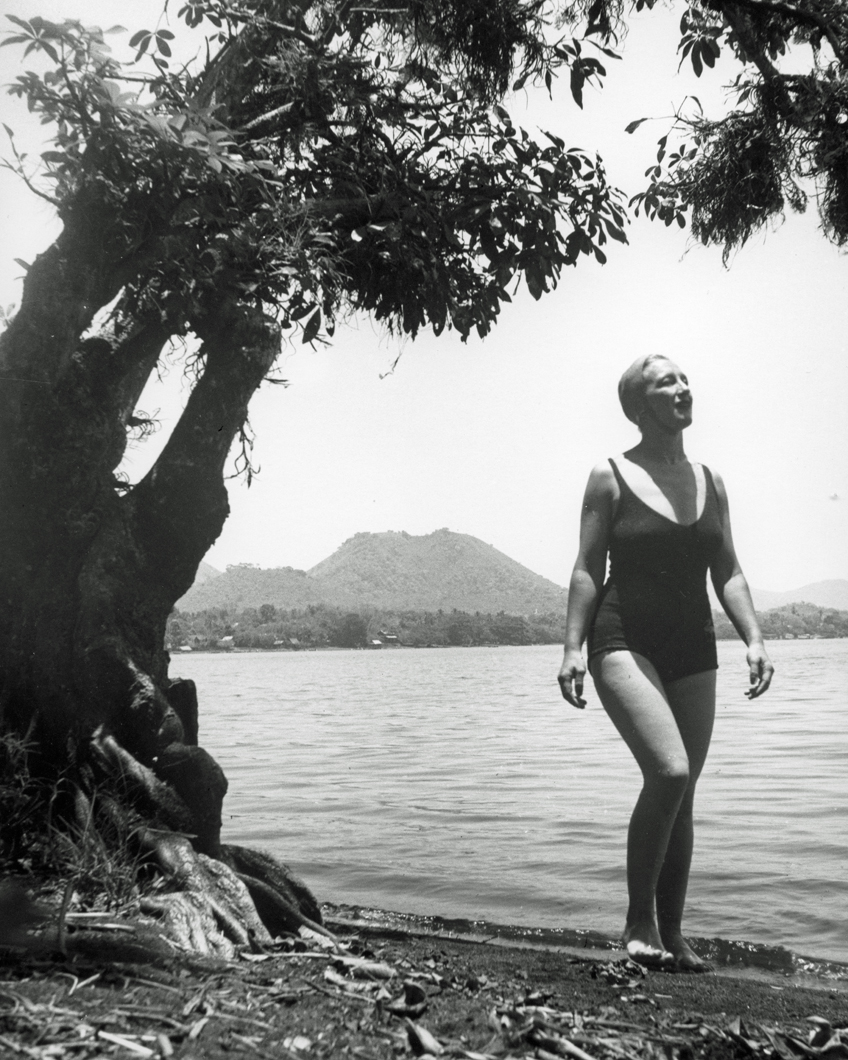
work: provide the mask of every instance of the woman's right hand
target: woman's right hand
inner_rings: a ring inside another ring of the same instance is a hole
[[[581,653],[577,650],[566,649],[561,667],[557,679],[563,696],[572,706],[582,709],[586,707],[586,701],[583,697],[583,686],[586,669]]]

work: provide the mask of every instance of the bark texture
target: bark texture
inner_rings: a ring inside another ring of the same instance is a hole
[[[90,819],[95,791],[97,811],[129,821],[144,851],[169,881],[172,893],[152,902],[186,947],[225,954],[235,945],[260,942],[305,923],[320,924],[320,912],[309,891],[271,858],[221,846],[221,805],[228,785],[220,767],[198,744],[198,706],[192,682],[169,680],[164,638],[166,620],[176,600],[190,587],[201,559],[220,532],[229,511],[223,470],[232,442],[246,421],[248,402],[272,366],[281,342],[276,324],[260,312],[227,299],[188,322],[202,342],[195,385],[182,416],[152,470],[131,489],[116,479],[137,400],[175,326],[154,308],[118,304],[105,330],[89,334],[94,311],[114,299],[121,289],[123,250],[91,236],[91,225],[70,222],[56,244],[36,260],[28,275],[22,308],[0,340],[0,702],[2,729],[28,735],[35,742],[37,772],[77,793],[72,819],[82,797]]]

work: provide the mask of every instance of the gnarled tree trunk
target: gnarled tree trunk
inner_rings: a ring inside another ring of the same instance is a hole
[[[95,234],[99,228],[78,210],[54,246],[36,260],[28,275],[21,309],[0,340],[0,722],[4,729],[32,736],[40,776],[65,779],[89,812],[95,789],[101,812],[128,816],[140,843],[181,894],[166,910],[188,946],[226,953],[228,945],[321,919],[311,894],[271,859],[220,844],[221,806],[227,785],[222,770],[197,743],[197,702],[192,682],[169,680],[164,625],[175,602],[190,587],[200,561],[223,527],[229,508],[222,474],[231,443],[246,421],[248,401],[267,374],[279,350],[278,326],[256,310],[227,299],[188,323],[201,341],[197,380],[183,414],[153,468],[137,485],[128,488],[116,479],[136,401],[174,329],[159,310],[117,306],[104,332],[87,334],[95,310],[116,298],[122,286],[122,255]]]

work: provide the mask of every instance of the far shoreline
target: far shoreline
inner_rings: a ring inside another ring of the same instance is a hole
[[[457,644],[400,644],[373,646],[352,646],[318,645],[297,648],[289,647],[200,647],[181,648],[165,647],[172,660],[184,655],[199,654],[231,655],[236,654],[301,654],[307,652],[370,652],[408,650],[412,651],[438,649],[501,648],[518,648],[539,647],[556,648],[558,644],[540,642],[528,644],[500,643]],[[847,640],[848,636],[826,637],[815,635],[804,635],[796,637],[773,637],[765,636],[765,640],[772,642],[822,641]],[[719,642],[742,642],[739,638],[735,637],[716,637]]]

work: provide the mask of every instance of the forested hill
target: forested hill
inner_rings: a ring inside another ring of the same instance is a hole
[[[844,611],[848,610],[848,579],[833,579],[807,584],[795,590],[779,592],[751,589],[756,611],[765,611],[795,604],[812,604],[818,607]]]
[[[324,584],[331,584],[347,596],[376,606],[435,611],[442,609],[520,614],[564,610],[566,597],[565,589],[533,572],[477,538],[441,529],[428,535],[413,536],[403,532],[361,533],[346,541],[334,554],[311,569],[308,575]]]
[[[337,551],[308,571],[285,568],[266,570],[249,565],[230,566],[225,573],[195,585],[176,605],[181,612],[196,612],[219,608],[238,611],[270,604],[279,609],[295,609],[318,603],[334,607],[371,607],[424,611],[452,610],[519,615],[565,611],[566,590],[540,576],[477,538],[443,529],[417,537],[404,532],[360,533],[343,543]]]

